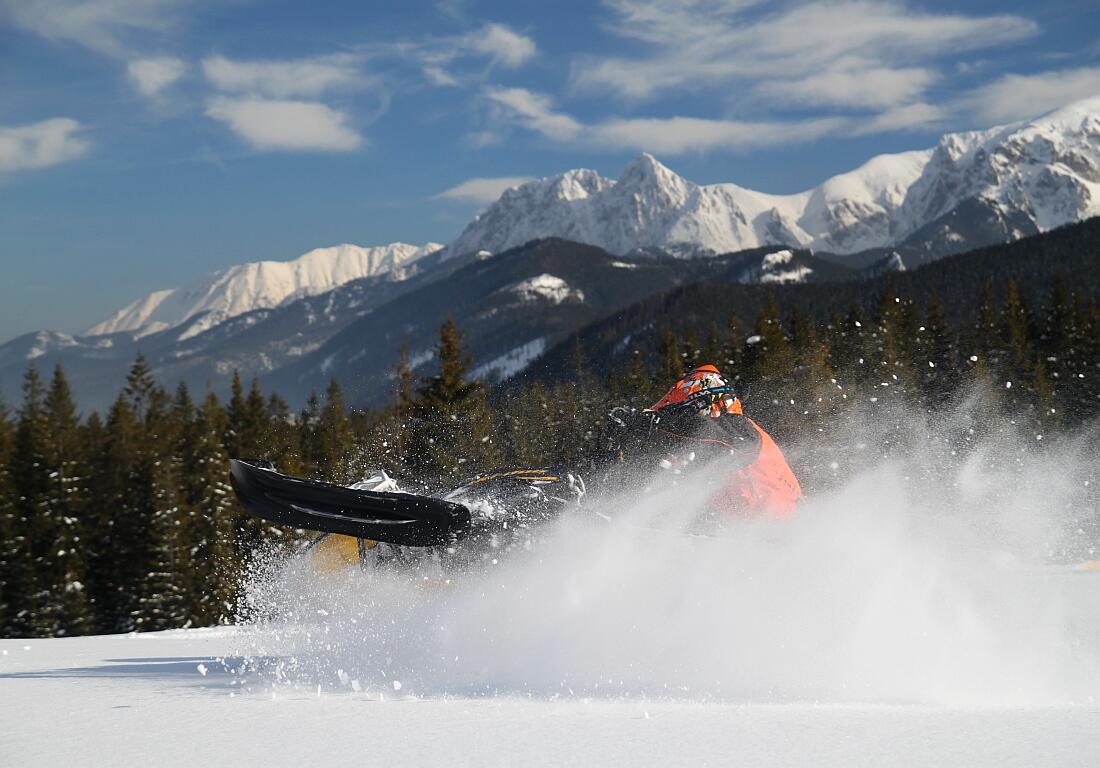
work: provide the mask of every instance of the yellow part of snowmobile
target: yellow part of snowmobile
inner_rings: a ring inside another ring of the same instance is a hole
[[[318,571],[324,573],[339,573],[351,566],[362,565],[364,554],[378,545],[376,541],[335,534],[324,534],[314,541],[307,550],[311,566]]]

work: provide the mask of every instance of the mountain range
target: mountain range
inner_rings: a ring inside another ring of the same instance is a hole
[[[361,403],[376,402],[388,392],[387,374],[405,342],[419,373],[428,362],[437,325],[449,313],[461,322],[483,378],[507,378],[580,327],[677,286],[699,282],[788,284],[855,280],[890,270],[911,268],[981,246],[1013,240],[1100,214],[1100,100],[1083,101],[1030,122],[976,132],[947,134],[931,149],[877,157],[798,195],[771,195],[728,184],[698,185],[681,177],[646,153],[631,162],[616,181],[582,168],[512,188],[466,226],[448,246],[395,244],[372,248],[347,245],[317,249],[289,262],[259,262],[233,267],[183,288],[158,291],[127,306],[81,335],[39,331],[0,345],[0,390],[13,395],[28,361],[45,368],[61,362],[75,379],[82,407],[101,407],[116,391],[131,360],[141,350],[166,384],[180,380],[221,391],[235,370],[258,377],[297,403],[335,374]]]
[[[479,250],[500,252],[536,238],[559,237],[598,246],[612,253],[625,254],[638,249],[659,249],[679,257],[730,252],[767,245],[783,244],[833,255],[841,262],[863,264],[896,250],[912,265],[990,243],[1014,239],[1100,214],[1100,101],[1099,97],[1062,108],[1034,121],[972,132],[946,134],[933,149],[875,157],[851,172],[835,176],[814,189],[791,195],[769,195],[731,184],[698,185],[679,176],[648,154],[640,155],[615,182],[589,170],[577,170],[510,189],[465,228],[446,250],[452,256]]]

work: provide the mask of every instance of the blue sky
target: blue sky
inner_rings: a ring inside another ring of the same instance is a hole
[[[876,153],[928,147],[944,132],[1023,119],[1100,91],[1100,17],[1095,0],[934,2],[861,0],[606,0],[602,2],[496,2],[408,0],[402,3],[166,0],[0,0],[0,341],[40,327],[78,332],[136,297],[245,260],[289,259],[311,248],[339,243],[446,242],[503,187],[514,181],[584,166],[614,177],[639,151],[650,151],[683,176],[702,183],[728,181],[770,192],[793,192],[854,167]]]

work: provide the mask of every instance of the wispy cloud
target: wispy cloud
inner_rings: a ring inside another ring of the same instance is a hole
[[[284,60],[235,60],[220,56],[209,56],[202,61],[203,75],[218,89],[227,92],[249,94],[275,98],[314,97],[334,90],[354,87],[365,82],[361,69],[361,57],[342,53],[305,58]]]
[[[862,135],[904,131],[921,131],[937,125],[950,118],[950,111],[944,107],[922,102],[915,102],[887,110],[867,119],[855,121],[851,128],[853,133]]]
[[[173,84],[183,77],[187,70],[187,63],[180,59],[172,57],[155,57],[131,60],[127,65],[127,73],[132,83],[143,96],[150,97],[156,97],[165,89]]]
[[[441,87],[456,87],[460,85],[459,80],[441,67],[435,66],[424,66],[422,70],[425,77],[431,84]]]
[[[899,68],[876,67],[858,58],[842,62],[837,62],[830,68],[794,80],[767,80],[754,88],[755,93],[767,97],[773,103],[781,106],[789,103],[812,106],[833,106],[869,109],[888,108],[911,102],[920,97],[938,77],[931,69],[917,67]]]
[[[0,0],[0,16],[16,26],[54,41],[78,44],[99,54],[122,58],[129,57],[132,51],[147,48],[149,35],[166,32],[179,22],[178,11],[188,0]]]
[[[551,99],[546,95],[518,88],[488,90],[485,94],[497,111],[497,118],[539,134],[551,140],[598,148],[630,148],[669,154],[714,150],[738,150],[806,141],[836,133],[852,124],[849,119],[838,117],[791,121],[744,121],[680,116],[665,118],[615,118],[587,125],[567,114],[555,110]]]
[[[685,117],[616,119],[592,126],[589,130],[590,142],[605,148],[617,148],[626,147],[670,155],[712,150],[742,150],[810,141],[835,133],[849,122],[845,119],[837,117],[781,122],[753,122]]]
[[[1085,67],[1050,71],[1029,75],[1009,74],[970,92],[960,99],[960,106],[985,124],[1003,123],[1032,118],[1074,101],[1100,95],[1100,67]]]
[[[736,82],[769,83],[761,90],[805,98],[815,81],[827,85],[827,92],[816,100],[841,105],[898,105],[903,97],[914,99],[931,80],[922,63],[948,53],[992,47],[1036,34],[1034,22],[1016,15],[971,16],[922,12],[908,8],[903,3],[872,0],[843,0],[827,3],[793,3],[774,13],[762,0],[605,0],[616,19],[607,27],[618,35],[649,45],[649,55],[632,57],[591,57],[579,63],[572,77],[579,88],[608,91],[633,99],[646,99],[674,89],[695,89]]]
[[[502,193],[509,189],[533,180],[533,177],[512,177],[472,178],[435,195],[438,198],[459,202],[486,205],[498,199]]]
[[[349,125],[351,119],[347,114],[317,102],[290,100],[279,100],[248,97],[241,98],[215,97],[208,104],[205,114],[226,124],[235,134],[258,150],[347,152],[359,148],[364,141]]]
[[[55,118],[17,127],[0,127],[0,172],[42,168],[55,165],[78,158],[85,154],[91,146],[90,141],[78,135],[82,125],[77,121],[69,118]]]
[[[372,57],[398,57],[413,62],[430,84],[447,87],[482,82],[487,74],[484,62],[488,62],[490,71],[495,68],[515,69],[527,63],[537,55],[538,49],[534,39],[503,24],[491,22],[462,34],[430,37],[418,40],[369,45],[364,48]]]
[[[578,138],[585,130],[584,126],[571,116],[554,111],[551,97],[522,88],[493,88],[486,92],[487,98],[496,105],[503,108],[503,116],[533,131],[555,140],[566,141]]]
[[[522,65],[535,56],[537,49],[536,44],[531,38],[517,32],[502,24],[490,22],[480,29],[461,38],[460,47],[465,47],[505,67],[514,68]]]

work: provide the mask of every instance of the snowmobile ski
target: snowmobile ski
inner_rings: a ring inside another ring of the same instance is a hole
[[[323,482],[295,478],[275,471],[271,463],[263,460],[230,459],[230,479],[233,490],[248,514],[276,523],[323,532],[339,534],[402,546],[435,546],[450,544],[468,533],[471,525],[471,511],[464,505],[433,497],[400,492],[384,492],[356,489]]]

